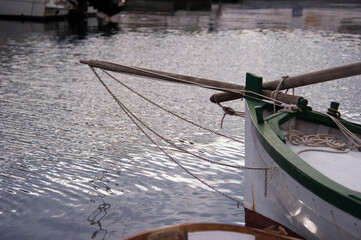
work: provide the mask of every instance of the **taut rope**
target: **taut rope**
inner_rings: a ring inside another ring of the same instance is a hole
[[[173,146],[181,150],[190,154],[191,153],[182,148],[177,146],[170,141],[165,139],[148,126],[131,112],[113,93],[104,82],[96,72],[93,67],[90,67],[93,72],[97,78],[105,88],[119,106],[129,118],[146,137],[164,154],[172,161],[185,171],[196,179],[203,184],[213,190],[225,197],[237,203],[237,206],[241,205],[244,206],[244,202],[236,199],[232,197],[212,186],[200,178],[195,175],[186,168],[171,156],[160,146],[154,140],[150,135],[145,132],[141,125],[149,130],[154,134]],[[259,170],[263,170],[267,171],[269,168],[250,168],[239,166],[233,166],[233,167],[246,169]],[[217,163],[211,160],[209,160],[213,163]],[[198,155],[192,154],[194,157]],[[231,166],[230,164],[226,166]],[[202,158],[204,160],[206,159]],[[220,164],[225,165],[226,164]]]
[[[122,105],[130,115],[139,122],[146,128],[150,131],[155,135],[172,146],[183,152],[191,155],[195,157],[211,163],[227,167],[235,168],[239,169],[258,170],[267,170],[271,168],[265,168],[249,167],[233,165],[217,162],[203,157],[188,151],[185,149],[173,143],[173,142],[166,138],[162,136],[142,121],[132,113],[129,109],[125,107],[125,105],[121,103],[119,99],[107,88],[108,92],[110,93],[112,97],[117,99],[116,101],[117,103]],[[96,73],[94,69],[92,69],[94,73],[100,81],[99,77],[100,78],[98,74]],[[172,113],[170,111],[163,108],[161,109],[163,109],[170,113]],[[142,96],[145,100],[146,98]],[[122,83],[119,81],[118,79],[119,83]],[[103,81],[101,82],[105,84]],[[156,105],[160,107],[160,106],[156,104]],[[201,126],[199,125],[197,124],[197,126]],[[202,128],[205,129],[207,128]]]
[[[124,87],[131,91],[132,92],[150,103],[168,113],[180,119],[197,127],[210,132],[214,134],[222,137],[227,138],[236,142],[243,143],[244,143],[244,141],[225,135],[217,132],[213,130],[200,125],[181,116],[163,107],[151,100],[145,97],[119,80],[103,69],[101,70],[111,78],[116,81]]]
[[[344,126],[338,119],[331,115],[328,116],[335,122],[335,123],[348,139],[360,150],[361,148],[361,139],[358,137]]]
[[[283,76],[278,85],[277,86],[276,90],[272,91],[271,98],[276,99],[277,99],[277,97],[279,93],[281,87],[285,79],[289,77],[290,76]],[[274,112],[276,112],[276,107],[274,102],[273,107]]]

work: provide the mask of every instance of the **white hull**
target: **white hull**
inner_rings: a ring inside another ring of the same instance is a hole
[[[279,223],[303,237],[307,239],[361,239],[361,220],[335,207],[319,197],[304,187],[278,166],[266,151],[256,135],[256,130],[246,107],[246,128],[245,132],[246,136],[246,167],[277,167],[277,169],[268,171],[267,183],[265,183],[265,171],[245,171],[245,208],[254,212],[258,213]]]
[[[52,0],[0,0],[0,16],[17,17],[31,17],[38,18],[51,17],[55,17],[65,15],[69,12],[64,5],[56,4],[56,1]]]

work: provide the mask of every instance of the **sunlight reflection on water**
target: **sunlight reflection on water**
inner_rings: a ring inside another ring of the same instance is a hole
[[[78,63],[78,59],[98,59],[224,81],[243,84],[246,71],[263,76],[267,80],[278,79],[285,74],[294,75],[360,61],[361,51],[361,34],[314,30],[291,29],[274,24],[272,28],[235,27],[237,16],[231,8],[226,8],[218,22],[218,31],[209,32],[205,17],[192,14],[166,16],[172,24],[161,29],[148,26],[138,29],[124,23],[118,23],[122,30],[106,36],[90,27],[87,35],[81,39],[73,35],[63,35],[62,29],[45,31],[15,31],[24,27],[21,23],[11,23],[14,29],[1,32],[0,59],[0,101],[1,105],[0,120],[0,180],[0,235],[2,239],[103,239],[115,239],[147,229],[187,222],[217,222],[241,224],[244,220],[243,212],[236,204],[214,192],[183,171],[165,156],[138,131],[99,83],[88,68]],[[244,165],[244,145],[211,134],[183,122],[144,102],[107,78],[110,87],[130,109],[167,138],[190,151],[214,160],[236,165]],[[193,121],[214,129],[219,129],[223,113],[219,107],[208,101],[214,91],[120,75],[114,75],[145,96]],[[324,112],[332,99],[341,102],[340,111],[344,117],[361,123],[359,77],[347,79],[297,89],[296,94],[306,96],[314,108]],[[196,175],[237,199],[243,200],[243,171],[221,167],[189,157],[169,147],[163,141],[157,141],[173,157]],[[244,140],[244,119],[226,117],[221,132],[239,139]],[[182,18],[188,27],[197,23],[196,31],[186,31],[175,23]],[[243,102],[238,101],[227,104],[237,109],[243,109]],[[0,22],[2,26],[9,22]]]

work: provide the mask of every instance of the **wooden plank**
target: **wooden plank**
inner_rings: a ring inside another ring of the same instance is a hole
[[[211,97],[211,101],[220,103],[221,102],[242,98],[243,96],[241,92],[244,88],[244,86],[236,84],[189,76],[165,72],[143,68],[122,65],[104,61],[92,60],[80,60],[80,63],[87,64],[92,67],[100,68],[106,70],[127,74],[145,77],[155,79],[195,85],[201,87],[226,92],[216,94]],[[361,62],[356,63],[329,69],[286,78],[283,81],[279,89],[280,90],[299,87],[332,80],[361,74]],[[272,90],[276,90],[281,81],[282,80],[274,80],[276,81],[264,82],[262,86],[262,94],[271,98]],[[280,92],[277,96],[277,100],[291,104],[299,104],[302,97],[285,94]],[[307,105],[307,101],[303,101],[303,105]]]
[[[337,67],[323,70],[304,74],[296,76],[286,78],[281,85],[280,90],[294,88],[307,85],[324,82],[337,79],[349,77],[361,74],[361,62],[356,63]],[[272,90],[276,89],[281,80],[276,80],[274,81],[264,82],[262,86],[265,89]]]
[[[239,92],[244,89],[244,86],[235,84],[222,82],[213,80],[183,75],[164,72],[142,68],[126,66],[118,64],[108,62],[92,60],[88,61],[84,60],[79,61],[90,66],[99,68],[111,71],[150,78],[154,78],[158,80],[163,80],[176,82],[180,83],[191,84],[211,89],[224,91],[224,93],[220,93],[216,94],[211,97],[211,101],[215,103],[218,102],[218,103],[226,101],[235,100],[244,96]],[[298,104],[301,97],[282,93],[281,92],[277,95],[277,99],[283,102],[291,104]],[[271,97],[272,91],[267,90],[263,90],[262,93],[266,96]]]
[[[276,100],[289,104],[294,104],[296,105],[301,104],[305,107],[308,103],[309,102],[307,100],[300,96],[287,94],[286,93],[278,92]],[[213,95],[210,97],[210,101],[214,103],[219,103],[238,99],[243,98],[243,94],[236,93],[222,92],[221,93],[217,93]],[[272,98],[272,91],[264,89],[262,89],[262,94],[268,97]]]
[[[196,85],[201,87],[229,92],[238,93],[244,86],[236,84],[189,76],[182,75],[147,69],[122,65],[103,61],[91,60],[80,60],[81,63],[88,64],[89,66],[101,68],[107,70],[128,74],[170,81]],[[361,62],[347,65],[309,73],[286,78],[280,87],[280,90],[299,87],[322,82],[353,76],[361,74]],[[275,90],[279,84],[281,80],[276,80],[274,81],[264,82],[262,86],[264,89],[271,90]]]
[[[80,60],[81,63],[86,64],[92,67],[100,68],[106,70],[127,74],[162,80],[194,85],[205,88],[229,92],[239,93],[239,90],[243,89],[244,86],[236,84],[229,83],[207,79],[189,76],[177,74],[170,73],[159,71],[142,68],[128,66],[107,62],[103,61],[91,60]]]

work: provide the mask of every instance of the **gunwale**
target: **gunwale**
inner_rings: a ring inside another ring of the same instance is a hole
[[[271,105],[257,100],[251,99],[246,97],[246,106],[253,124],[256,130],[256,135],[259,140],[266,151],[280,168],[286,172],[301,185],[322,199],[349,214],[361,220],[361,194],[350,189],[332,180],[317,170],[306,162],[290,149],[279,137],[274,130],[275,124],[279,125],[283,122],[278,119],[273,118],[265,119],[263,123],[258,123],[256,111],[256,107],[260,107],[264,110],[271,107]],[[283,119],[293,117],[319,124],[322,123],[331,127],[334,125],[331,120],[327,121],[327,117],[315,112],[311,110],[307,110],[300,113],[283,113]],[[343,121],[347,128],[357,133],[361,133],[361,127],[360,125]]]
[[[184,231],[191,234],[211,234],[219,233],[215,236],[223,235],[229,233],[240,234],[235,236],[238,239],[270,239],[279,240],[283,239],[294,240],[300,239],[291,236],[283,235],[276,231],[272,231],[259,229],[245,226],[229,224],[213,223],[191,223],[175,225],[146,231],[127,237],[126,237],[121,240],[133,240],[156,239],[175,239],[176,233]],[[190,239],[208,239],[209,235],[200,236],[194,237],[190,237]],[[179,237],[180,240],[184,238]]]

